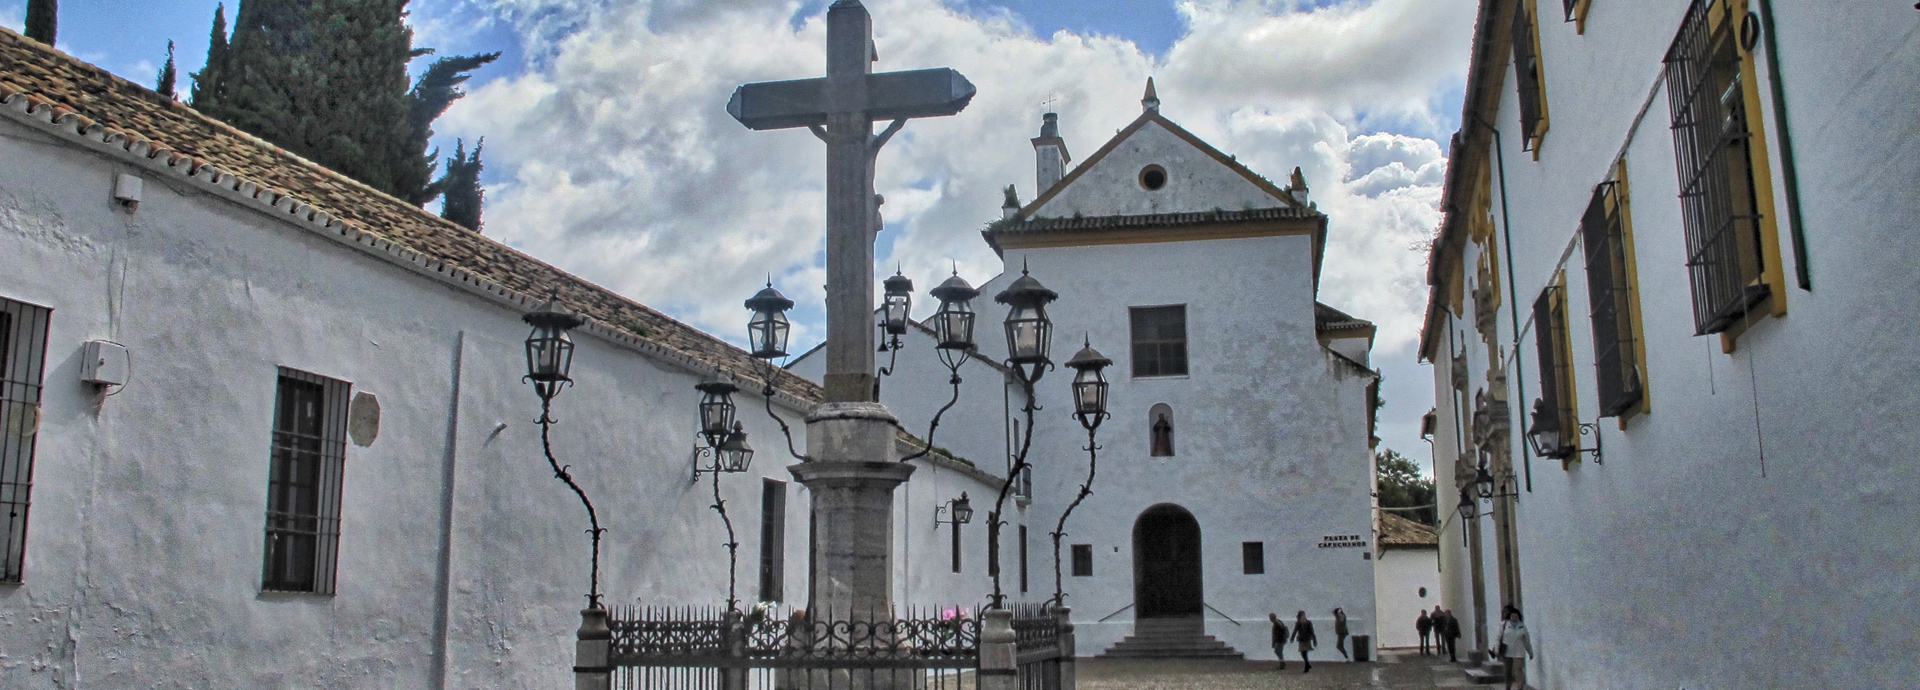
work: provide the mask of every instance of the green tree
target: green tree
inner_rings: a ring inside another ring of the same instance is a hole
[[[213,109],[218,108],[224,99],[227,90],[226,67],[229,61],[228,25],[224,13],[224,3],[216,6],[206,63],[200,71],[190,75],[194,82],[189,101],[196,109],[212,114]]]
[[[28,0],[25,19],[25,36],[36,40],[50,46],[54,45],[57,33],[57,0]]]
[[[1400,515],[1427,525],[1437,525],[1437,513],[1434,506],[1436,494],[1433,479],[1422,476],[1418,464],[1391,449],[1383,449],[1376,454],[1376,464],[1378,476],[1378,500],[1381,508],[1408,508],[1425,507],[1420,509],[1393,511]]]
[[[168,44],[166,61],[159,73],[157,79],[156,91],[167,98],[172,99],[176,97],[176,88],[177,74],[174,57],[174,42],[170,40]]]
[[[472,71],[497,59],[501,53],[493,53],[441,58],[432,63],[415,83],[410,93],[409,134],[403,153],[415,154],[409,159],[395,160],[402,189],[413,190],[412,203],[423,204],[444,191],[455,176],[451,159],[445,177],[429,183],[437,166],[438,150],[426,151],[433,133],[431,125],[452,103],[465,95],[460,86],[470,78]],[[474,196],[474,222],[469,228],[478,230],[478,196]],[[478,168],[472,174],[472,183],[478,185]],[[474,162],[476,166],[479,147],[477,143]],[[455,160],[462,159],[457,153]]]
[[[479,177],[482,170],[481,153],[484,143],[483,138],[478,141],[470,156],[465,153],[463,141],[457,139],[455,156],[446,160],[446,175],[437,184],[443,188],[443,205],[441,217],[477,232],[482,230],[481,215],[484,192],[479,183]]]

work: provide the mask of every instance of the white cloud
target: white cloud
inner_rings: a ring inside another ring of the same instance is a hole
[[[1015,16],[961,14],[938,0],[871,0],[881,70],[952,66],[975,82],[980,93],[961,116],[912,121],[878,160],[877,189],[887,197],[887,273],[896,260],[921,280],[944,273],[949,258],[978,283],[999,265],[977,231],[1000,212],[999,187],[1016,182],[1023,200],[1034,197],[1031,145],[1045,101],[1054,99],[1070,149],[1085,157],[1136,115],[1145,77],[1156,76],[1165,114],[1268,177],[1283,180],[1296,164],[1304,169],[1319,207],[1332,217],[1322,299],[1381,325],[1377,352],[1405,351],[1417,336],[1424,297],[1424,256],[1408,249],[1435,225],[1444,158],[1438,138],[1452,128],[1439,105],[1462,84],[1473,19],[1469,3],[1385,0],[1295,10],[1288,2],[1189,0],[1179,5],[1192,30],[1158,61],[1122,39],[1062,32],[1039,38]],[[807,131],[748,132],[723,111],[729,92],[740,83],[818,76],[824,64],[824,3],[670,0],[614,4],[598,0],[468,0],[510,23],[521,34],[529,71],[478,87],[436,126],[443,133],[488,140],[487,233],[716,334],[738,340],[745,314],[739,303],[772,272],[776,284],[805,306],[823,298],[824,151]],[[818,311],[797,314],[796,345],[818,337]],[[1398,377],[1421,376],[1409,360]]]

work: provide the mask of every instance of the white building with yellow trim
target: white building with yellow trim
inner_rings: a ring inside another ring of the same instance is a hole
[[[1920,599],[1912,519],[1920,510],[1912,452],[1920,442],[1920,403],[1907,372],[1920,362],[1920,302],[1913,278],[1920,254],[1912,219],[1920,160],[1909,143],[1920,133],[1920,43],[1914,39],[1918,15],[1909,3],[1811,3],[1782,0],[1489,0],[1482,2],[1462,116],[1446,184],[1446,217],[1432,253],[1429,308],[1420,353],[1435,371],[1434,463],[1444,505],[1469,500],[1441,529],[1442,600],[1467,622],[1463,647],[1495,646],[1501,607],[1523,609],[1537,650],[1527,681],[1538,687],[1906,687],[1920,649],[1911,602]]]

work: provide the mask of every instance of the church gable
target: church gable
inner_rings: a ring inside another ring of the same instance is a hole
[[[1150,109],[1117,135],[1078,168],[1047,190],[1019,215],[1026,219],[1235,211],[1298,205],[1287,193]]]

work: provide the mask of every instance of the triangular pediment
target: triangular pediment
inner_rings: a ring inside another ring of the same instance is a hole
[[[1148,110],[1109,140],[1105,145],[1020,211],[1021,219],[1144,215],[1301,206],[1292,195],[1153,110]]]

